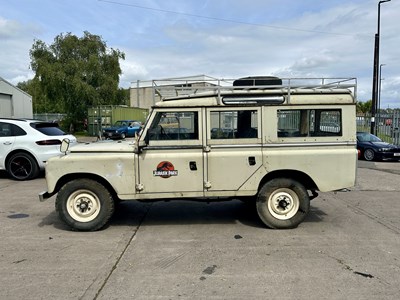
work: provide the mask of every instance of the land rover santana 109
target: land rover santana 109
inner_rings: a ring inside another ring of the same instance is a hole
[[[75,230],[90,231],[99,229],[106,225],[113,213],[116,203],[122,200],[138,200],[143,201],[192,199],[205,201],[239,199],[254,202],[260,218],[267,227],[281,229],[297,227],[305,218],[310,209],[310,200],[318,195],[317,191],[325,192],[349,188],[355,184],[357,156],[356,143],[356,79],[287,79],[251,77],[237,80],[226,85],[224,80],[192,93],[166,98],[155,104],[140,134],[132,141],[79,144],[65,151],[64,155],[48,160],[46,168],[47,191],[38,195],[42,201],[56,194],[56,209],[61,219]]]

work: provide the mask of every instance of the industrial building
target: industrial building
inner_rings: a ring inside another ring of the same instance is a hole
[[[164,79],[148,80],[144,81],[138,80],[132,83],[130,89],[130,106],[140,108],[149,109],[162,99],[162,97],[171,97],[187,95],[200,90],[211,86],[215,86],[220,84],[216,78],[204,75],[196,75],[194,76],[180,77]]]
[[[0,78],[0,117],[7,118],[33,118],[32,96],[23,91],[10,83],[1,77]]]

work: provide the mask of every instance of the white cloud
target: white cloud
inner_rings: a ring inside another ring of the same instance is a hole
[[[0,17],[0,51],[2,58],[0,61],[0,75],[12,83],[17,84],[18,82],[25,81],[32,78],[33,74],[30,69],[29,50],[31,48],[33,41],[33,35],[41,31],[37,27],[31,24],[24,24],[14,20],[10,20]]]
[[[85,30],[102,36],[109,47],[121,49],[126,55],[126,60],[121,62],[122,71],[121,86],[128,87],[132,81],[205,74],[215,77],[232,78],[253,75],[304,76],[358,77],[359,86],[358,93],[360,100],[365,101],[371,98],[374,37],[377,23],[377,0],[340,0],[330,1],[308,0],[301,1],[283,0],[226,0],[197,2],[191,0],[161,1],[141,1],[139,5],[160,10],[147,9],[98,1],[82,2],[78,0],[70,0],[74,5],[44,0],[33,8],[29,0],[20,0],[23,4],[17,5],[11,0],[0,13],[8,17],[0,17],[0,52],[2,56],[0,63],[1,76],[13,82],[32,76],[29,66],[29,51],[35,36],[49,44],[58,33],[71,31],[79,35]],[[400,58],[397,51],[400,40],[397,23],[400,16],[400,1],[392,1],[381,6],[381,63],[387,64],[383,69],[382,102],[400,107]],[[171,10],[179,13],[167,13]],[[194,15],[211,17],[202,18]],[[210,18],[225,19],[220,21]]]
[[[124,61],[120,61],[121,68],[123,72],[120,78],[120,85],[125,88],[128,88],[131,84],[132,80],[135,78],[145,78],[148,76],[148,72],[146,68],[146,67],[135,61],[131,60],[122,60]]]

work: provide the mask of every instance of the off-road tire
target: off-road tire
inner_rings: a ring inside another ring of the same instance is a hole
[[[303,185],[296,181],[288,178],[277,178],[266,182],[259,192],[256,204],[258,214],[260,218],[267,227],[274,229],[288,229],[297,227],[305,218],[310,208],[310,204],[309,195]]]
[[[101,229],[107,224],[114,212],[114,201],[109,191],[102,184],[90,179],[76,179],[65,184],[58,193],[55,204],[56,210],[63,221],[74,230],[81,231],[95,231]]]

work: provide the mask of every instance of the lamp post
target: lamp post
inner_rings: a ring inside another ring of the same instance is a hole
[[[384,80],[384,78],[382,78],[382,67],[386,65],[387,64],[380,64],[379,71],[379,89],[378,100],[377,109],[377,113],[380,114],[381,95],[382,80]]]
[[[376,114],[378,117],[377,116],[378,125],[375,129],[376,134],[378,134],[379,128],[379,122],[381,119],[380,105],[381,101],[381,94],[382,78],[382,66],[384,66],[387,64],[380,64],[379,69],[379,80],[378,78],[379,84],[378,94],[377,103]]]
[[[378,4],[378,15],[377,32],[375,35],[374,62],[373,75],[372,98],[371,117],[371,133],[375,135],[375,116],[377,108],[378,88],[379,65],[379,61],[380,27],[380,5],[383,3],[391,1],[392,0],[381,0]]]

